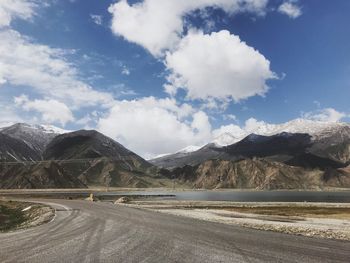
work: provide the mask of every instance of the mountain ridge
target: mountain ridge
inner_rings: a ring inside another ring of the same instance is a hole
[[[170,154],[149,160],[152,164],[165,168],[172,168],[183,165],[190,164],[195,164],[199,161],[203,161],[202,155],[206,156],[210,155],[210,158],[215,158],[221,151],[220,149],[238,142],[250,135],[253,134],[265,136],[272,136],[277,134],[290,133],[303,133],[311,135],[311,141],[317,141],[326,140],[330,137],[329,134],[336,133],[340,130],[347,130],[346,134],[342,136],[350,139],[350,124],[338,122],[335,123],[331,122],[324,122],[301,119],[296,119],[285,123],[274,125],[268,124],[260,126],[251,132],[246,134],[237,136],[231,134],[227,132],[223,132],[224,139],[216,138],[198,150],[192,152],[188,152],[184,155],[177,153]],[[345,153],[343,159],[350,159]],[[208,149],[212,149],[211,154],[208,154]],[[228,138],[233,138],[233,141],[229,142]],[[221,140],[226,142],[224,143],[217,143]],[[344,149],[344,152],[350,152],[350,150]],[[198,159],[198,161],[194,163],[193,159]]]
[[[331,124],[327,127],[324,123],[315,125],[312,129],[308,128],[306,133],[302,128],[295,128],[272,135],[266,135],[251,133],[239,141],[230,145],[218,147],[215,143],[210,143],[196,150],[197,147],[187,147],[173,155],[159,158],[163,165],[147,161],[114,140],[94,130],[83,130],[68,132],[48,126],[34,126],[21,123],[0,129],[0,188],[84,188],[94,186],[137,187],[170,187],[174,180],[186,187],[201,188],[238,188],[271,189],[322,189],[326,187],[350,187],[350,124]],[[298,134],[289,131],[302,131]]]
[[[5,128],[0,131],[0,160],[4,160],[0,164],[0,188],[83,188],[91,186],[103,186],[107,185],[123,187],[160,187],[170,181],[157,175],[155,167],[139,156],[112,139],[94,130],[82,130],[59,134],[57,129],[50,127],[34,126],[20,123]]]

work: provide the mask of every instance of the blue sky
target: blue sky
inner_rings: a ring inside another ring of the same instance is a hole
[[[131,1],[83,0],[42,1],[35,0],[2,0],[0,6],[0,123],[12,122],[49,123],[69,130],[85,128],[99,130],[146,157],[178,150],[188,145],[201,145],[211,140],[222,131],[234,132],[248,128],[247,120],[255,126],[285,122],[297,118],[303,118],[319,121],[349,121],[350,63],[349,1],[287,0],[201,0],[194,1],[156,0]]]

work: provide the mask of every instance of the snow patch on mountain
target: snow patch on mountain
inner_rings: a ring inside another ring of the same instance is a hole
[[[11,126],[15,123],[11,122],[0,122],[0,131],[7,127]]]
[[[285,123],[279,124],[272,124],[264,123],[253,129],[245,130],[243,128],[239,134],[234,134],[227,132],[224,133],[215,138],[212,142],[218,147],[221,147],[233,144],[241,140],[250,134],[269,136],[284,133],[306,133],[310,135],[314,138],[319,138],[333,132],[338,129],[345,127],[350,127],[350,124],[346,123],[336,122],[328,122],[316,121],[299,118]]]
[[[45,148],[53,138],[60,134],[66,133],[70,131],[61,129],[57,127],[50,125],[40,125],[34,124],[18,123],[1,129],[1,133],[6,134],[11,137],[22,141],[28,145],[31,148],[39,153],[43,152]]]
[[[241,137],[245,137],[243,135],[235,136],[235,135],[228,132],[226,132],[216,137],[212,142],[213,143],[217,146],[226,146],[232,144],[232,142],[236,142],[240,140]]]
[[[72,132],[71,130],[67,130],[51,125],[38,125],[38,128],[42,130],[44,132],[49,133],[62,134]]]
[[[191,145],[189,146],[188,146],[178,151],[177,153],[188,153],[193,152],[198,150],[203,146],[197,146]]]

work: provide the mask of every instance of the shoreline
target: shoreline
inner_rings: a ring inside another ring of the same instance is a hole
[[[231,188],[209,189],[203,189],[181,188],[129,188],[109,187],[107,192],[105,187],[92,187],[90,188],[60,188],[26,189],[0,189],[0,196],[2,193],[23,192],[66,192],[103,192],[107,193],[112,192],[135,191],[136,192],[142,191],[147,192],[161,191],[170,192],[283,192],[281,191],[288,192],[350,192],[350,188],[330,188],[330,187],[322,189],[278,189],[266,190],[247,188]]]

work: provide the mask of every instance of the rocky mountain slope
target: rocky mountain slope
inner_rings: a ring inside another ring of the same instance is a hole
[[[350,187],[350,171],[345,169],[333,169],[329,171],[323,171],[319,169],[306,169],[302,167],[292,166],[282,163],[260,158],[249,158],[235,161],[221,160],[208,160],[197,165],[193,166],[186,165],[180,168],[176,168],[167,174],[167,176],[176,178],[181,181],[191,185],[195,188],[215,189],[218,188],[235,188],[269,190],[278,189],[322,189],[326,187]]]
[[[106,185],[107,183],[111,186],[145,187],[152,186],[162,186],[157,182],[155,174],[155,168],[145,160],[120,144],[96,131],[90,131],[82,130],[61,135],[55,137],[47,147],[43,155],[45,160],[56,160],[64,170],[69,171],[82,182],[87,185]]]
[[[328,123],[298,119],[284,124],[263,126],[256,129],[256,133],[248,134],[243,137],[232,135],[231,137],[226,133],[223,134],[225,140],[220,139],[206,145],[198,150],[192,152],[182,153],[177,153],[160,157],[149,161],[153,164],[159,167],[170,169],[187,165],[195,165],[209,159],[235,160],[243,156],[262,156],[262,152],[245,155],[237,148],[241,147],[243,151],[248,151],[248,149],[243,149],[242,146],[249,147],[249,139],[252,143],[251,148],[260,147],[266,151],[266,155],[273,156],[272,152],[278,150],[271,147],[284,147],[288,140],[294,144],[301,144],[297,147],[301,147],[303,153],[311,153],[317,156],[327,158],[345,164],[350,161],[350,125],[346,123]],[[217,141],[224,141],[229,142],[228,138],[234,138],[233,143],[228,145],[219,145]],[[292,134],[299,134],[299,138],[303,133],[306,137],[304,142],[300,141],[297,136]],[[262,139],[270,137],[275,142],[269,141],[262,142],[257,139]],[[278,156],[284,157],[282,152],[277,153]],[[288,139],[288,135],[292,137]],[[281,142],[280,146],[277,142]],[[254,141],[254,136],[257,140]],[[239,137],[241,139],[236,141]]]
[[[120,144],[96,131],[88,131],[84,130],[59,134],[60,130],[51,127],[35,126],[23,124],[17,124],[0,130],[0,188],[75,188],[106,185],[125,187],[147,187],[152,186],[157,187],[164,186],[171,181],[157,175],[156,168],[139,156],[125,148]]]
[[[185,186],[197,188],[242,188],[265,189],[321,189],[325,187],[350,187],[350,124],[329,124],[294,121],[277,127],[261,127],[257,134],[251,134],[230,145],[222,146],[212,142],[200,148],[188,147],[173,155],[157,158],[150,163],[112,139],[96,131],[85,131],[65,132],[54,127],[18,124],[0,129],[0,188],[78,188],[96,186],[135,187],[171,187],[173,178]],[[226,136],[227,141],[238,136]],[[271,134],[272,130],[279,133]],[[158,164],[160,168],[153,165]]]
[[[151,161],[152,163],[171,170],[167,172],[163,170],[165,175],[172,178],[177,178],[181,181],[189,183],[198,188],[243,188],[266,189],[282,189],[337,187],[350,187],[350,124],[332,124],[317,123],[311,127],[303,125],[292,129],[290,125],[281,125],[276,131],[280,131],[283,127],[296,133],[285,132],[269,135],[250,134],[241,140],[228,146],[221,146],[211,143],[194,152],[161,157]],[[301,134],[295,132],[303,131]]]
[[[30,125],[23,123],[18,123],[8,127],[2,128],[1,133],[7,135],[11,137],[19,140],[25,143],[36,152],[41,155],[48,144],[53,138],[60,134],[64,133],[69,131],[63,130],[53,126],[43,125]]]
[[[27,144],[21,140],[19,140],[8,135],[0,132],[0,162],[8,161],[6,162],[12,161],[25,160],[23,161],[40,160],[41,158],[40,153],[32,148]]]

